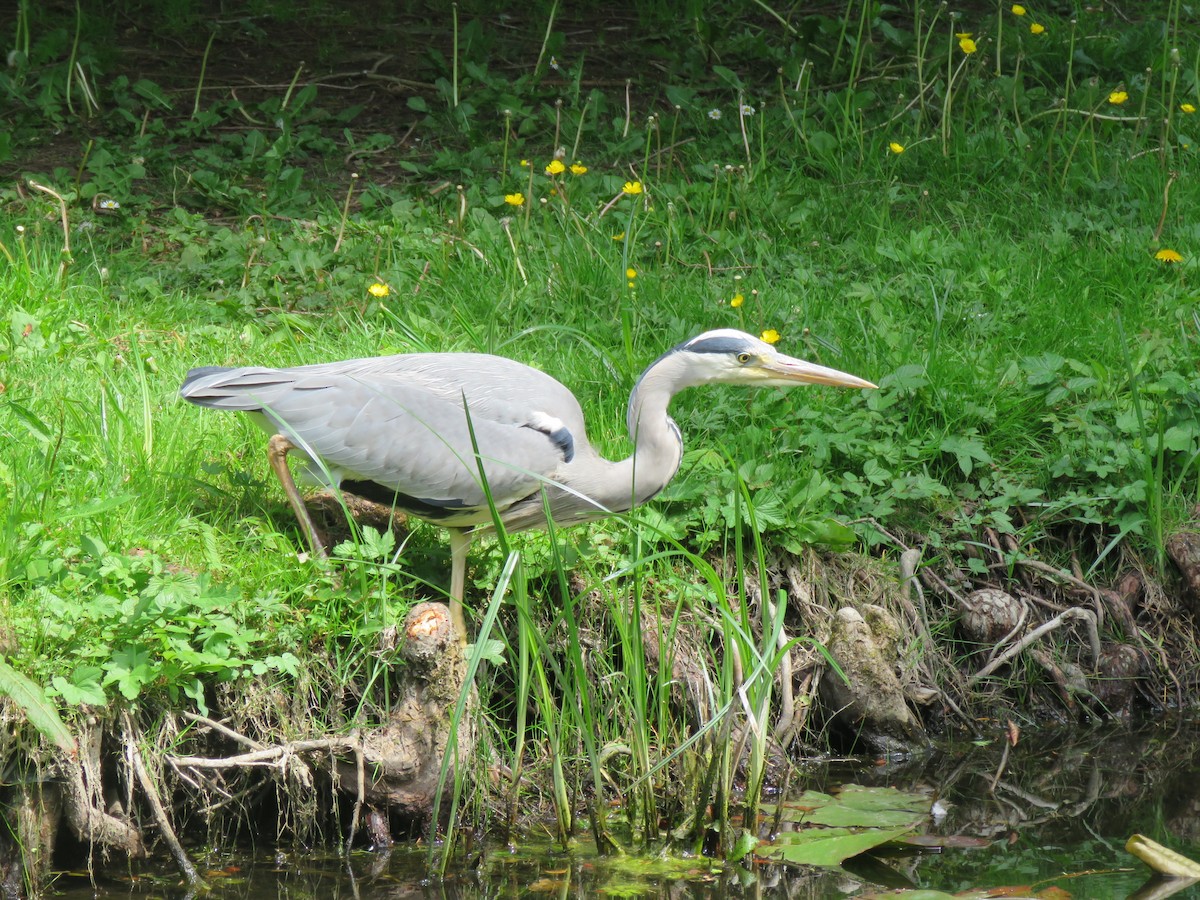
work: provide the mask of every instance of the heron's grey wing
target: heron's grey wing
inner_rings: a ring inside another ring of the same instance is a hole
[[[382,376],[402,376],[406,384],[421,386],[436,396],[461,406],[464,393],[477,413],[498,422],[521,423],[534,411],[561,421],[578,443],[587,438],[582,410],[573,394],[557,380],[539,370],[510,359],[486,354],[462,353],[423,353],[364,358],[279,369],[252,367],[234,369],[207,367],[190,370],[181,389],[181,396],[195,403],[213,408],[248,411],[258,408],[242,395],[265,390],[281,381],[291,382],[312,376],[346,376],[368,383]]]
[[[286,371],[350,376],[369,382],[381,376],[401,376],[406,384],[422,387],[434,395],[460,406],[464,394],[475,412],[495,421],[523,424],[528,417],[535,414],[557,420],[580,442],[587,438],[582,410],[571,391],[555,379],[541,371],[511,359],[487,354],[465,353],[421,353],[368,358],[300,367]]]
[[[435,375],[437,354],[418,369],[410,367],[386,373],[363,366],[345,371],[355,363],[283,369],[198,370],[189,376],[181,392],[189,401],[215,408],[259,412],[311,457],[317,457],[329,470],[334,482],[349,479],[374,482],[413,500],[416,512],[438,509],[468,515],[487,506],[470,440],[473,429],[493,498],[500,509],[531,494],[574,454],[574,435],[559,417],[530,405],[531,397],[522,397],[509,369],[508,392],[494,365],[478,365],[481,358],[468,354],[477,374],[495,376],[460,385],[456,397]],[[562,386],[535,370],[519,367],[565,391],[573,409],[558,410],[582,422],[577,403]],[[530,379],[518,370],[518,382],[525,383]],[[464,412],[464,394],[470,417]]]

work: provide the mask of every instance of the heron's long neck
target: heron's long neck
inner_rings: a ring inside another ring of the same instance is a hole
[[[675,393],[692,384],[683,377],[680,360],[666,354],[645,370],[631,394],[627,412],[627,427],[635,448],[633,455],[617,465],[628,468],[629,479],[624,483],[633,485],[633,496],[638,504],[652,497],[667,484],[677,471],[682,457],[683,447],[681,433],[668,414],[668,406]]]

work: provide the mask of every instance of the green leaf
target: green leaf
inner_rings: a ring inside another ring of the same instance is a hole
[[[205,700],[203,683],[197,678],[181,686],[184,694],[193,699],[201,715],[208,716],[208,710]]]
[[[300,661],[292,652],[288,651],[280,655],[272,655],[267,657],[265,661],[266,665],[271,668],[294,677],[298,675],[300,670]]]
[[[977,437],[960,435],[948,435],[939,443],[939,449],[943,451],[954,455],[964,476],[969,477],[973,470],[975,461],[990,465],[992,459],[985,449],[982,443]]]
[[[484,644],[480,651],[482,660],[486,661],[494,665],[503,666],[508,664],[504,654],[504,646],[503,642],[493,639],[489,639]]]
[[[850,784],[843,787],[836,796],[810,790],[780,805],[762,804],[761,808],[768,816],[778,812],[782,821],[798,826],[796,830],[781,833],[775,840],[759,849],[759,854],[769,859],[800,864],[827,866],[837,866],[845,859],[913,832],[928,817],[929,799],[923,794],[887,788],[873,788]]]
[[[760,856],[773,861],[804,865],[839,867],[844,860],[902,837],[913,830],[905,827],[859,829],[841,827],[837,828],[808,828],[793,832],[783,832],[768,844],[760,845],[757,852]]]
[[[53,429],[34,413],[17,403],[9,402],[3,407],[14,415],[31,435],[39,442],[44,445],[48,445],[53,440],[54,434]]]
[[[30,723],[64,753],[74,755],[76,751],[76,745],[71,733],[48,698],[45,690],[0,659],[0,693],[10,697],[23,712]]]
[[[1047,353],[1036,357],[1027,357],[1022,361],[1026,371],[1026,380],[1031,386],[1048,384],[1057,380],[1060,371],[1067,361],[1057,354]]]
[[[61,697],[68,704],[77,706],[84,705],[103,706],[107,701],[107,697],[97,678],[92,678],[80,680],[77,673],[71,682],[61,676],[54,676],[51,681],[55,693]],[[100,670],[96,669],[97,677]],[[95,667],[85,667],[90,670]]]
[[[82,552],[94,559],[100,559],[107,554],[108,550],[107,546],[101,538],[90,535],[84,535],[80,540]]]
[[[731,850],[728,861],[731,862],[736,862],[744,857],[749,853],[754,850],[759,843],[759,838],[750,831],[746,829],[742,829],[736,842]]]
[[[742,90],[744,86],[742,81],[736,73],[727,67],[719,65],[715,65],[711,68],[714,74],[732,88],[736,90]]]

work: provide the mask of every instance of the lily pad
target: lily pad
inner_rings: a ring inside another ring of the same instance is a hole
[[[865,829],[836,827],[814,827],[779,834],[772,842],[760,844],[756,851],[758,855],[772,861],[796,864],[829,867],[839,867],[844,860],[907,835],[911,829],[906,827]]]
[[[783,862],[822,866],[839,866],[844,860],[881,845],[907,836],[922,824],[929,815],[930,801],[927,795],[893,789],[846,785],[833,795],[810,790],[779,805],[762,804],[761,811],[768,817],[777,815],[780,822],[793,826],[792,830],[782,832],[771,841],[760,845],[756,852],[766,858]]]
[[[836,796],[810,790],[782,804],[781,821],[802,825],[848,826],[887,828],[904,826],[915,827],[929,816],[930,800],[924,794],[900,791],[893,788],[864,787],[859,785],[849,784],[840,789]],[[775,815],[777,808],[773,805],[763,804],[762,809],[767,815]]]

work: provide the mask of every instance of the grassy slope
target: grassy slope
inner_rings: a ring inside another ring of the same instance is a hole
[[[1194,259],[1200,246],[1193,119],[1177,106],[1196,99],[1197,46],[1182,45],[1180,68],[1163,65],[1170,37],[1113,21],[1053,22],[1039,45],[1017,18],[1003,18],[1004,76],[992,74],[997,19],[989,12],[972,23],[982,50],[968,59],[936,20],[930,45],[893,45],[880,27],[859,69],[852,50],[797,91],[757,77],[754,53],[792,67],[795,48],[775,31],[744,22],[727,34],[722,61],[744,60],[745,98],[758,104],[743,141],[728,77],[713,69],[696,83],[693,52],[677,50],[673,91],[661,96],[647,74],[627,135],[620,92],[592,95],[578,133],[586,175],[543,176],[556,134],[553,88],[473,69],[460,88],[474,113],[447,111],[445,94],[424,93],[412,109],[429,151],[390,146],[396,135],[329,126],[319,91],[270,92],[247,110],[261,128],[214,102],[210,118],[188,118],[190,93],[174,94],[171,112],[114,83],[105,94],[108,132],[53,171],[26,150],[21,171],[67,195],[73,263],[58,277],[62,235],[56,205],[41,194],[4,191],[0,237],[7,251],[0,295],[7,320],[0,409],[0,601],[23,668],[71,703],[125,696],[178,703],[250,668],[295,678],[325,707],[331,685],[312,687],[294,657],[330,659],[346,713],[379,700],[360,686],[379,670],[370,643],[414,595],[441,589],[447,562],[432,531],[417,532],[395,579],[365,567],[349,592],[294,557],[300,537],[264,462],[262,435],[242,420],[185,407],[175,396],[185,370],[199,364],[290,364],[419,349],[498,351],[546,369],[577,392],[591,420],[591,438],[610,455],[624,454],[623,404],[641,368],[672,343],[718,325],[780,331],[782,348],[878,381],[877,393],[689,391],[673,408],[692,453],[651,520],[699,553],[735,547],[736,484],[726,459],[740,467],[772,549],[843,536],[827,518],[851,522],[864,546],[893,553],[875,524],[927,547],[932,566],[980,566],[968,550],[992,527],[1023,549],[1065,564],[1068,545],[1101,582],[1136,557],[1155,565],[1165,533],[1186,516],[1196,494]],[[662,542],[619,522],[569,533],[592,585]],[[386,152],[364,156],[339,244],[349,141]],[[476,602],[485,601],[502,559],[489,549],[475,555]],[[689,597],[694,570],[656,567],[664,597]],[[535,581],[552,563],[544,537],[520,540]],[[560,143],[572,144],[585,97],[569,92]],[[931,84],[926,115],[905,109],[919,90],[915,52]],[[35,85],[52,82],[53,67],[31,69],[22,96],[37,113]],[[648,192],[599,212],[635,176]],[[1089,65],[1067,72],[1072,39],[1086,43]],[[954,113],[941,133],[947,70],[953,72]],[[76,626],[83,616],[109,628],[100,643]],[[1054,114],[1069,76],[1070,108],[1100,115]],[[89,127],[63,108],[61,89],[54,112],[84,135]],[[501,143],[502,108],[514,109],[512,140]],[[1184,255],[1174,266],[1153,257],[1164,245]],[[813,18],[804,27],[837,32],[842,22]],[[391,183],[400,163],[417,170],[407,184]],[[1133,97],[1117,107],[1106,96],[1124,84]],[[598,729],[620,737],[623,711]],[[377,278],[391,289],[381,302],[367,292]],[[502,197],[534,189],[520,210]],[[122,203],[112,215],[94,208],[105,197]],[[679,722],[657,730],[667,747]]]

